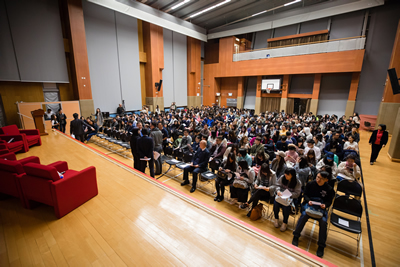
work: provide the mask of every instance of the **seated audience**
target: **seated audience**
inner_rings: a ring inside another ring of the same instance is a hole
[[[283,191],[287,190],[291,193],[290,200],[291,201],[285,202],[289,205],[284,205],[279,202],[275,199],[273,206],[275,220],[274,225],[277,229],[279,226],[279,212],[282,208],[283,218],[283,222],[280,229],[282,232],[286,231],[288,220],[289,215],[291,211],[291,203],[299,197],[301,192],[301,183],[296,177],[296,172],[294,168],[289,168],[285,170],[284,174],[278,179],[276,187],[276,196],[281,198]]]
[[[298,157],[296,164],[294,166],[295,172],[296,170],[297,177],[304,186],[307,182],[311,174],[311,170],[308,164],[308,161],[305,155]]]
[[[246,160],[239,160],[238,165],[237,174],[235,174],[234,181],[230,186],[231,200],[232,198],[231,204],[235,204],[236,202],[243,203],[247,202],[249,189],[252,184],[253,184],[255,176],[255,172],[254,171],[248,164]],[[237,181],[237,183],[234,182]]]
[[[310,149],[314,150],[315,156],[317,161],[320,160],[321,156],[321,152],[318,147],[315,146],[315,143],[313,139],[309,139],[308,141],[307,139],[307,146],[304,150],[304,155],[308,155],[307,154]]]
[[[264,153],[264,146],[261,142],[261,137],[256,137],[254,145],[250,148],[250,155],[254,161],[254,158],[260,151]]]
[[[228,186],[232,184],[234,180],[236,171],[238,166],[236,161],[236,157],[234,153],[230,152],[228,156],[223,162],[221,167],[219,168],[219,172],[216,179],[215,181],[215,185],[217,193],[217,195],[214,199],[214,201],[222,202],[224,199],[225,186]],[[222,176],[220,175],[219,175],[221,172]]]
[[[356,158],[356,154],[354,153],[350,153],[345,159],[346,161],[340,163],[337,170],[337,175],[342,174],[346,175],[350,179],[354,180],[358,180],[361,176],[360,168],[359,167],[355,162]],[[338,176],[336,177],[339,181],[343,179]]]
[[[184,169],[184,173],[183,178],[184,182],[181,183],[181,187],[182,186],[189,184],[189,180],[188,175],[189,172],[193,174],[192,187],[190,191],[192,194],[196,189],[198,174],[202,174],[200,173],[207,171],[207,166],[209,161],[210,153],[206,146],[207,144],[205,140],[201,140],[199,147],[195,154],[194,154],[192,163],[189,166]]]
[[[294,144],[290,144],[288,145],[288,149],[285,153],[285,162],[289,162],[295,164],[297,162],[297,158],[299,157],[298,153],[296,151],[296,146]]]
[[[239,208],[243,209],[247,207],[252,203],[252,207],[247,215],[249,217],[253,209],[253,208],[257,206],[260,200],[265,200],[269,202],[274,193],[272,189],[277,183],[276,175],[274,171],[270,170],[268,163],[261,164],[261,168],[257,176],[256,180],[254,184],[254,191],[249,201],[242,204]]]
[[[281,177],[284,173],[287,167],[287,166],[284,159],[286,155],[285,154],[283,151],[277,151],[279,152],[275,152],[276,158],[272,161],[271,166],[271,170],[273,170],[276,174],[277,177]]]
[[[323,257],[324,253],[324,249],[326,246],[327,230],[328,210],[332,203],[335,193],[332,187],[328,184],[329,178],[329,174],[324,171],[318,173],[316,180],[310,182],[306,184],[304,195],[304,200],[302,206],[302,211],[295,230],[293,233],[294,237],[292,243],[294,246],[298,246],[299,238],[304,227],[309,218],[311,218],[307,213],[307,209],[312,207],[315,210],[319,211],[323,214],[321,218],[317,219],[313,218],[312,220],[318,220],[319,230],[317,257]],[[321,203],[317,205],[315,202]]]

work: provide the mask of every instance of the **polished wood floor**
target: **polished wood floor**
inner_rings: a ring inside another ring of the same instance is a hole
[[[388,145],[380,153],[378,160],[372,167],[369,163],[370,149],[368,142],[371,132],[360,131],[361,140],[359,144],[361,156],[367,202],[376,262],[377,266],[397,266],[400,262],[400,253],[396,252],[400,249],[400,237],[397,225],[400,220],[400,215],[397,211],[397,205],[400,201],[400,180],[395,177],[399,177],[400,163],[391,162],[387,156],[390,139]],[[360,253],[356,258],[356,241],[343,235],[333,232],[328,232],[327,247],[323,258],[339,266],[371,266],[371,259],[365,209],[362,220],[363,230]],[[217,203],[213,201],[213,196],[207,193],[214,192],[213,185],[206,186],[203,192],[197,190],[194,194],[189,194],[190,186],[180,187],[182,175],[173,180],[165,176],[159,179],[164,183],[205,203],[221,211],[245,222],[283,240],[290,243],[292,239],[292,231],[288,230],[283,233],[273,227],[272,222],[265,219],[253,222],[246,217],[246,211],[239,210],[237,206],[233,206],[226,202]],[[318,225],[314,226],[310,221],[306,226],[300,239],[299,247],[315,255],[317,249]],[[133,164],[131,159],[127,159],[112,153],[90,142],[89,145],[109,155],[126,164]],[[293,219],[289,218],[289,227],[293,229]],[[364,208],[364,195],[361,200]],[[179,172],[172,172],[172,174],[179,174]]]
[[[67,161],[71,169],[80,170],[90,165],[96,166],[99,191],[99,195],[59,220],[55,218],[53,208],[41,205],[32,210],[22,209],[18,199],[10,198],[0,201],[0,266],[236,266],[323,266],[325,262],[319,262],[302,250],[293,248],[277,239],[271,238],[235,219],[231,219],[212,209],[200,204],[197,199],[247,223],[251,222],[237,208],[225,203],[214,203],[211,196],[199,191],[189,197],[176,192],[173,188],[179,186],[177,181],[163,179],[170,188],[134,172],[124,166],[97,154],[91,149],[53,131],[49,136],[44,136],[42,147],[34,147],[27,153],[18,155],[18,159],[32,155],[39,156],[43,165],[60,160]],[[268,229],[271,234],[290,242],[290,231],[282,234],[271,227],[271,223],[264,219],[251,224],[263,230]],[[357,263],[350,257],[329,256],[325,259],[338,259],[334,263],[340,265]],[[342,241],[343,246],[351,251],[353,245]],[[301,244],[302,249],[307,242],[307,237]],[[332,254],[340,254],[337,250],[332,249]],[[186,193],[189,188],[178,188]],[[316,253],[313,244],[310,251]],[[124,160],[130,164],[131,160]]]

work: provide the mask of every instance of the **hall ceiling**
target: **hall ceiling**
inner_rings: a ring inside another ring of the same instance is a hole
[[[225,1],[223,0],[193,0],[189,1],[174,10],[170,8],[174,6],[184,1],[185,0],[137,0],[137,2],[141,2],[158,10],[165,12],[174,16],[192,23],[208,30],[222,26],[244,18],[251,19],[255,17],[247,18],[248,17],[265,10],[271,9],[291,2],[294,0],[232,0],[229,2],[214,9],[192,18],[189,17],[198,12]],[[323,2],[331,1],[333,0],[302,0],[302,1],[267,12],[256,17],[258,18],[262,17],[266,17],[277,13],[301,8],[305,6],[309,6]]]

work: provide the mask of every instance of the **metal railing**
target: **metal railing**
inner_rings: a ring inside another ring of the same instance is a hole
[[[301,55],[334,52],[364,49],[365,45],[366,37],[364,36],[359,36],[355,37],[345,38],[339,39],[329,40],[307,43],[294,44],[283,46],[267,48],[253,50],[240,52],[233,55],[233,62],[247,60],[270,58],[275,57],[281,57]]]

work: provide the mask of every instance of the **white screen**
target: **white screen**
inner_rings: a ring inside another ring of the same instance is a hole
[[[271,90],[280,90],[280,84],[281,80],[279,79],[263,79],[262,82],[261,89],[264,90],[268,89]]]

